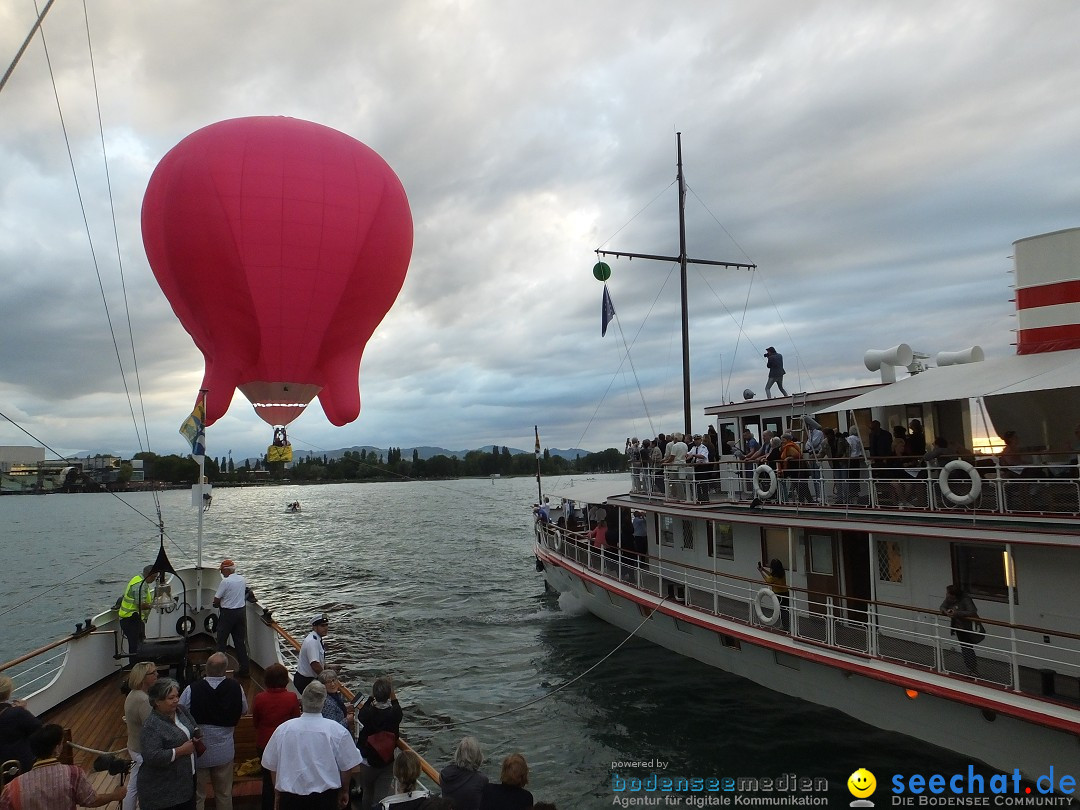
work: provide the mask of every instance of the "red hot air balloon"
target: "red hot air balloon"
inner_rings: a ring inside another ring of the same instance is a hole
[[[345,134],[312,122],[282,117],[249,117],[218,122],[188,135],[161,160],[150,180],[142,206],[143,241],[153,271],[174,311],[205,357],[206,424],[211,424],[226,413],[236,387],[244,393],[262,419],[272,425],[288,425],[317,394],[328,420],[338,427],[354,421],[360,412],[359,366],[366,343],[394,301],[404,281],[412,249],[412,218],[406,195],[397,175],[375,151]]]

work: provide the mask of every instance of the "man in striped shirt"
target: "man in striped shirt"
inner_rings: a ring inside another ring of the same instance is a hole
[[[46,724],[32,734],[30,738],[30,747],[36,759],[33,769],[19,776],[5,787],[0,797],[0,810],[75,810],[76,806],[83,807],[99,807],[115,801],[122,801],[128,790],[122,785],[110,793],[97,794],[83,770],[77,766],[63,764],[57,760],[63,741],[63,728],[55,724]]]

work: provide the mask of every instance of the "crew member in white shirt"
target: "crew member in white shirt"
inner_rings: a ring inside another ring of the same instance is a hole
[[[328,632],[328,616],[324,612],[311,619],[312,632],[303,640],[293,681],[296,689],[302,694],[307,685],[316,680],[325,665],[325,654],[323,639]]]
[[[217,627],[217,650],[226,653],[228,639],[231,634],[236,653],[238,668],[235,675],[242,678],[249,676],[249,660],[247,648],[246,613],[247,584],[245,578],[236,573],[235,563],[230,559],[226,559],[221,562],[220,571],[222,579],[215,593],[212,605],[220,611]]]
[[[273,733],[262,755],[261,763],[270,773],[274,784],[278,810],[335,810],[348,806],[350,775],[364,760],[348,730],[338,722],[323,717],[321,713],[326,699],[326,687],[316,680],[306,687],[301,698],[302,716],[283,722]]]

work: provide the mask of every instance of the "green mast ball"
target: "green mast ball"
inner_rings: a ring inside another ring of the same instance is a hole
[[[602,282],[606,282],[611,276],[611,270],[609,264],[602,262],[598,262],[593,268],[593,274],[596,279]]]

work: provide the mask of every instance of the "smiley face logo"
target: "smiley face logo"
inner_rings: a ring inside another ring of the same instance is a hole
[[[857,798],[866,798],[873,794],[876,788],[876,778],[872,773],[864,768],[860,768],[851,774],[847,782],[850,793]]]

